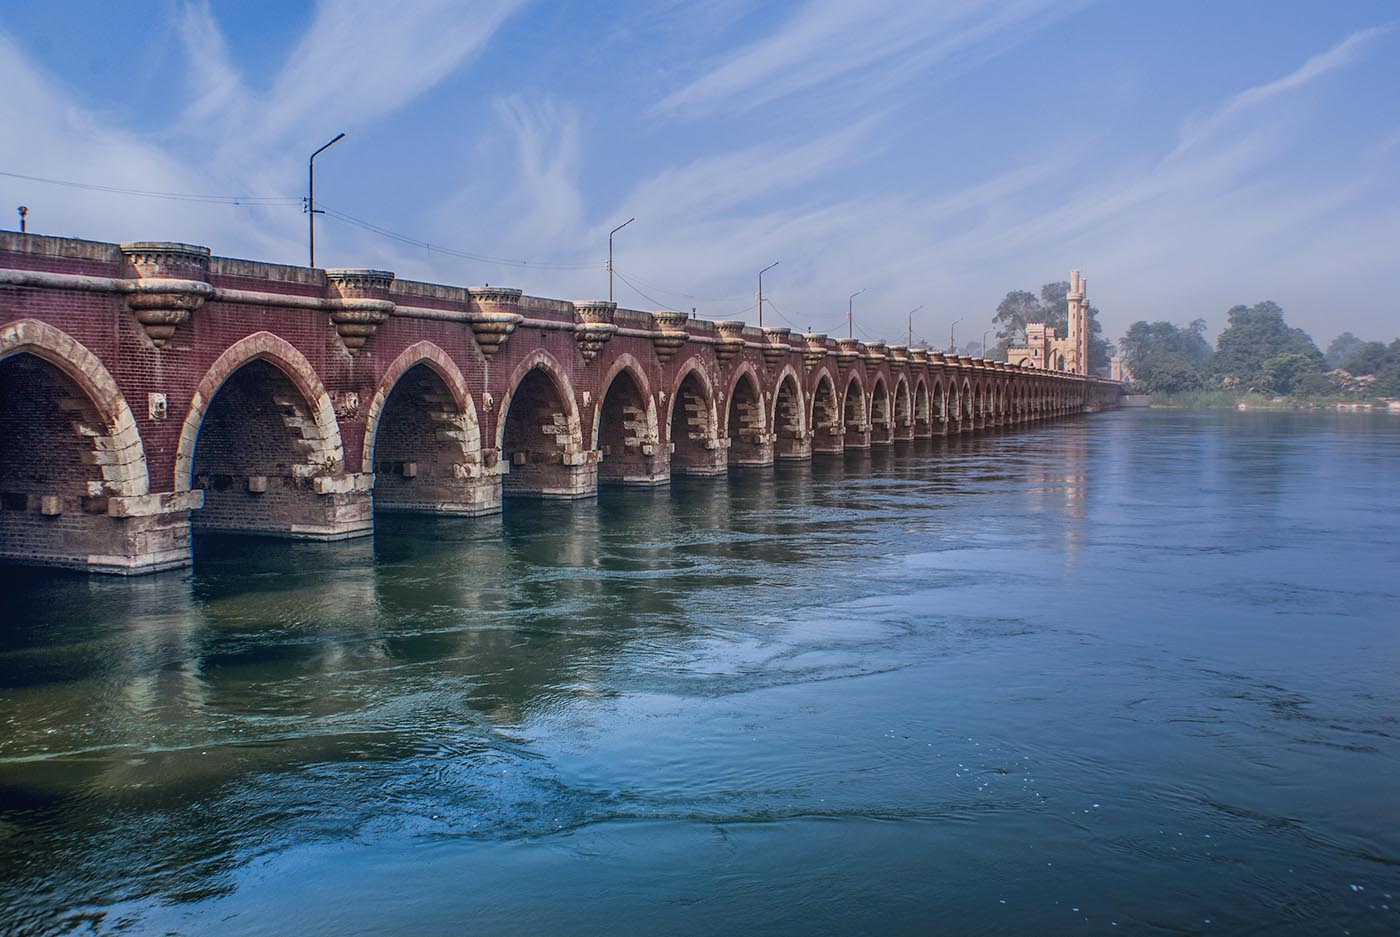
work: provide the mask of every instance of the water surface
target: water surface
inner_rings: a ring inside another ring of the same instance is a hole
[[[0,930],[18,933],[342,934],[903,933],[1393,934],[1400,930],[1400,419],[1383,415],[1208,414],[1121,411],[1007,433],[835,457],[573,503],[513,502],[495,519],[381,518],[373,541],[308,545],[232,538],[200,540],[194,571],[127,581],[30,572],[6,574],[0,597]]]

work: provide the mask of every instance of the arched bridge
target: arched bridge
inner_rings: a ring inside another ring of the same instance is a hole
[[[205,248],[173,243],[114,244],[0,233],[0,559],[129,574],[188,565],[192,528],[333,540],[369,534],[375,510],[479,515],[501,510],[503,496],[587,497],[606,483],[656,485],[675,475],[720,475],[731,468],[1051,419],[1117,405],[1120,384],[880,343],[619,308],[610,302],[558,302],[499,287],[463,288],[400,280],[386,271],[312,269],[215,257]]]

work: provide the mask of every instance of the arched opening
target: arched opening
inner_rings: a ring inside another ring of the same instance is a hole
[[[110,454],[100,441],[114,434],[84,390],[58,367],[33,354],[19,353],[0,360],[0,554],[4,559],[45,565],[80,566],[86,554],[102,552],[107,529],[116,523],[107,517],[107,497],[118,492],[103,476],[103,457]]]
[[[407,369],[389,391],[377,415],[367,422],[366,447],[373,447],[370,462],[375,476],[374,505],[376,511],[475,514],[499,510],[499,488],[483,471],[480,431],[474,408],[468,398],[460,403],[445,379],[426,362],[420,362]]]
[[[566,404],[566,396],[545,366],[535,366],[526,371],[510,393],[502,419],[501,440],[501,458],[505,468],[502,485],[504,496],[567,498],[588,497],[596,492],[596,463],[589,459],[583,447],[581,430],[577,416]]]
[[[737,380],[730,396],[726,423],[729,442],[728,460],[731,465],[752,465],[767,464],[772,461],[772,449],[767,437],[766,424],[763,401],[751,374],[745,372]]]
[[[726,466],[718,441],[717,422],[710,391],[696,370],[691,370],[684,377],[673,395],[669,431],[672,448],[670,470],[673,475],[713,475],[722,473]]]
[[[894,426],[896,438],[902,440],[914,439],[915,431],[914,408],[907,381],[900,379],[896,386],[894,397]]]
[[[664,461],[657,458],[658,432],[654,405],[634,374],[625,368],[615,375],[604,393],[597,417],[597,447],[601,454],[599,466],[599,482],[614,484],[653,484],[666,480]]]
[[[819,452],[840,452],[843,446],[843,437],[840,422],[840,412],[833,382],[828,374],[823,373],[819,379],[813,394],[812,407],[813,449]]]
[[[963,431],[968,431],[976,428],[976,420],[974,391],[970,383],[965,383],[959,396],[961,405],[961,427]]]
[[[794,374],[788,373],[781,378],[775,396],[773,418],[775,436],[776,456],[782,459],[801,459],[810,456],[811,447],[806,430],[806,418],[799,385]]]
[[[893,442],[893,426],[889,388],[882,377],[877,377],[872,389],[870,404],[870,424],[871,442],[876,445],[886,445]]]
[[[858,379],[853,376],[847,383],[843,403],[844,447],[848,449],[857,448],[868,448],[870,444],[869,425],[864,391]]]
[[[190,414],[197,420],[190,487],[204,491],[204,508],[193,515],[192,525],[196,532],[257,533],[315,539],[332,539],[368,531],[370,502],[364,498],[362,508],[345,515],[336,509],[337,494],[317,488],[317,479],[341,473],[338,446],[326,438],[311,404],[285,371],[270,361],[256,357],[236,368],[218,388],[202,414]]]

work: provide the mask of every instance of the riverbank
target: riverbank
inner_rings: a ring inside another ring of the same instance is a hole
[[[1400,400],[1381,398],[1364,398],[1296,396],[1271,396],[1255,393],[1241,393],[1222,390],[1184,392],[1176,394],[1153,394],[1151,407],[1162,409],[1223,410],[1262,410],[1315,411],[1400,412]]]

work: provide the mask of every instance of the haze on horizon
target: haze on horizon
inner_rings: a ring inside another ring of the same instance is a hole
[[[305,264],[305,157],[341,130],[350,135],[317,162],[318,204],[426,242],[529,266],[463,258],[395,241],[331,215],[318,225],[318,264],[389,268],[404,277],[454,283],[495,282],[568,299],[604,296],[607,230],[635,215],[618,240],[618,302],[636,308],[697,308],[702,316],[752,320],[756,271],[778,259],[764,283],[774,324],[838,332],[855,289],[858,327],[867,337],[903,338],[906,310],[922,304],[915,335],[943,344],[951,320],[967,316],[958,340],[974,339],[1008,289],[1033,289],[1082,267],[1110,340],[1137,319],[1207,320],[1214,335],[1231,305],[1272,299],[1322,347],[1344,329],[1367,339],[1394,339],[1400,319],[1392,283],[1400,224],[1400,17],[1390,3],[1120,3],[966,0],[935,4],[817,0],[756,8],[730,0],[612,4],[496,2],[327,2],[317,4],[158,2],[136,15],[127,7],[60,2],[0,5],[0,172],[164,192],[284,196],[278,203],[225,205],[104,193],[0,176],[0,210],[29,205],[31,232],[105,240],[164,239],[206,244],[219,254]]]

